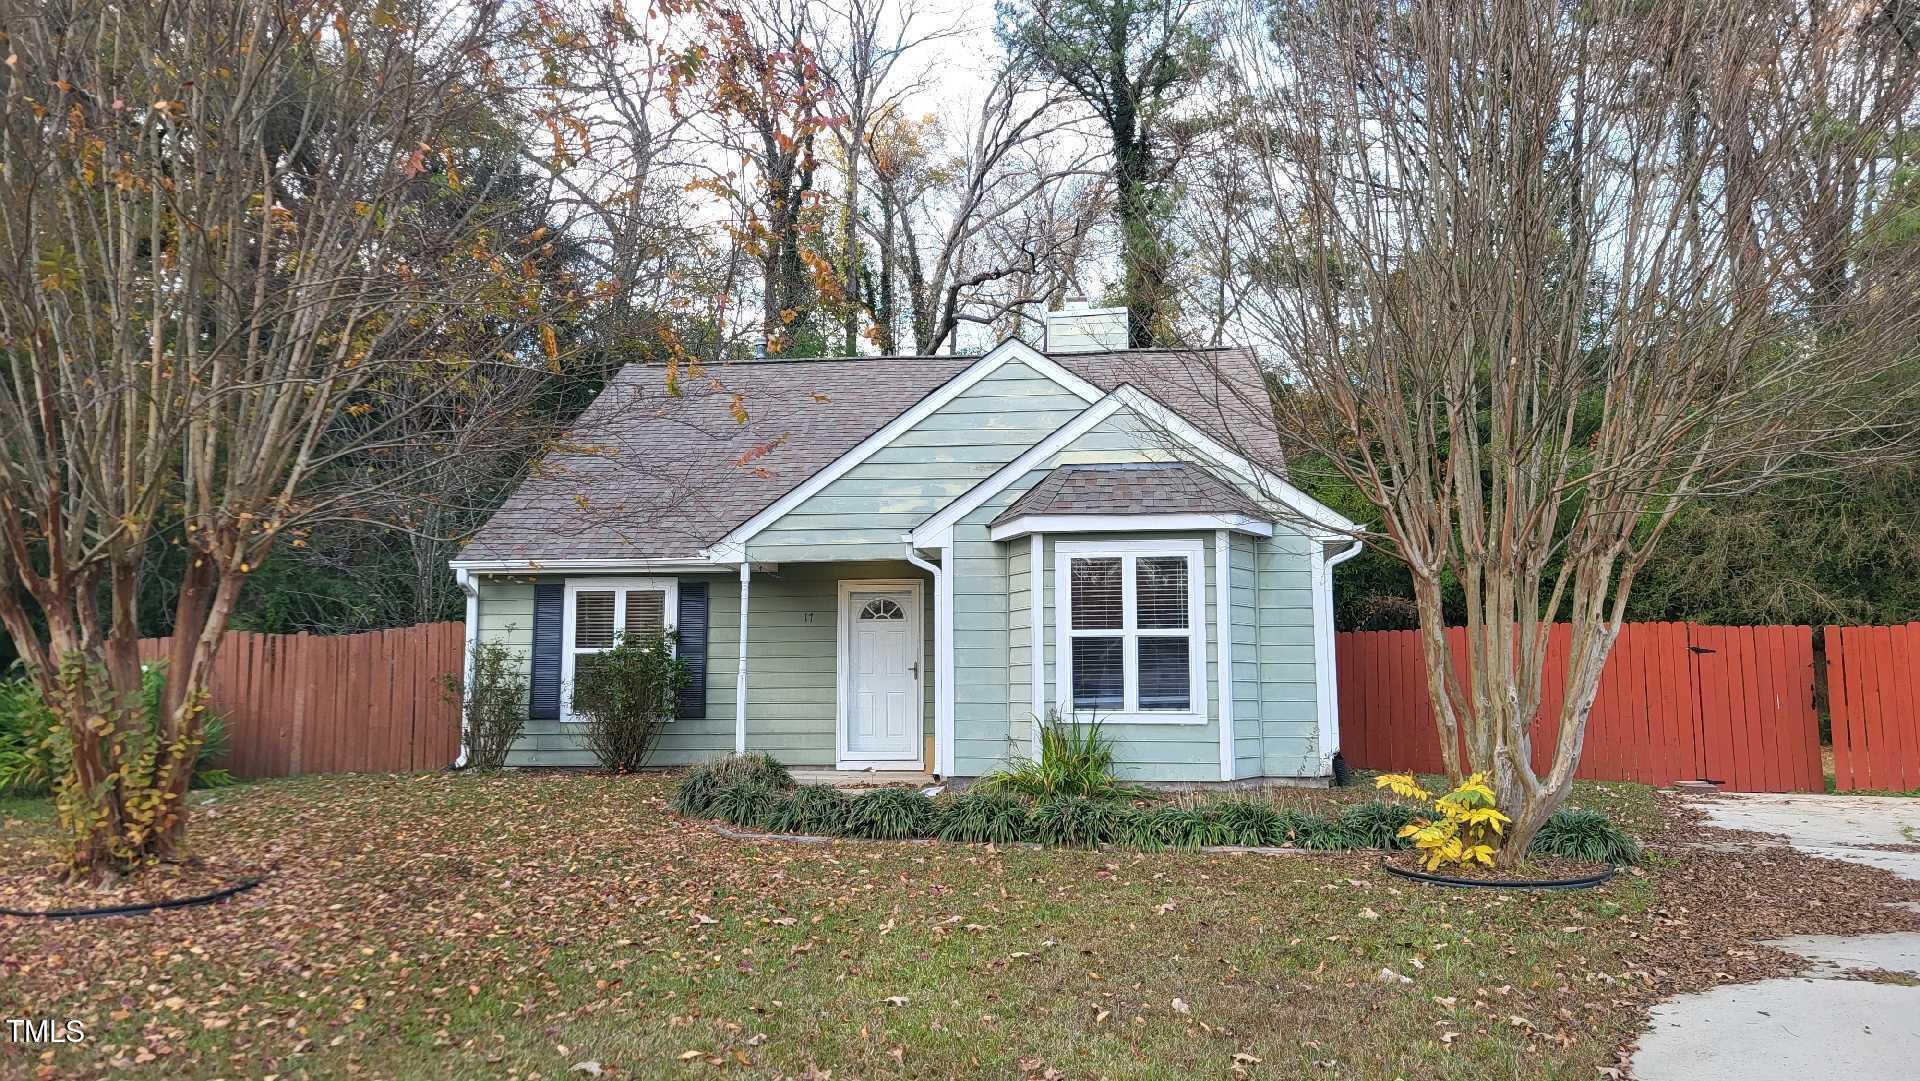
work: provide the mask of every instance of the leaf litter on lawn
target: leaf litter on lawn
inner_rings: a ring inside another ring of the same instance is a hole
[[[1774,973],[1794,962],[1753,943],[1802,930],[1891,929],[1909,917],[1870,902],[1903,896],[1903,886],[1780,850],[1751,856],[1676,847],[1700,828],[1677,803],[1638,811],[1671,824],[1649,840],[1669,861],[1603,890],[1544,899],[1447,891],[1387,881],[1372,855],[1332,854],[1278,864],[1255,857],[951,846],[787,846],[730,841],[665,813],[671,777],[574,774],[309,777],[233,789],[194,836],[204,857],[271,868],[271,884],[224,907],[61,927],[9,922],[0,949],[0,1013],[76,1017],[88,1027],[89,1043],[45,1050],[0,1045],[0,1072],[84,1076],[127,1067],[174,1075],[362,1072],[387,1076],[561,1075],[585,1062],[611,1077],[703,1069],[867,1077],[1019,1073],[1023,1060],[1070,1076],[1155,1074],[1193,1064],[1253,1075],[1476,1076],[1526,1062],[1528,1075],[1592,1077],[1633,1034],[1644,1006],[1664,993]],[[0,860],[46,859],[46,841],[8,837]]]

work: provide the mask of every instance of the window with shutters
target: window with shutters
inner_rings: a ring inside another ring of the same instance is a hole
[[[677,582],[670,578],[580,578],[567,581],[562,632],[561,719],[575,721],[569,709],[574,672],[591,661],[592,656],[613,647],[624,636],[673,630],[677,605]]]
[[[1126,722],[1201,723],[1205,721],[1205,642],[1203,549],[1197,541],[1118,541],[1106,543],[1061,542],[1057,547],[1055,569],[1057,700],[1068,709]]]

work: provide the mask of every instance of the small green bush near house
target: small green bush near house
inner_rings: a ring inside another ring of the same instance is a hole
[[[990,791],[1001,791],[1036,800],[1065,796],[1113,800],[1141,798],[1151,794],[1146,789],[1120,782],[1114,774],[1114,750],[1097,720],[1081,721],[1076,718],[1065,718],[1051,709],[1044,721],[1038,720],[1042,754],[1038,760],[1019,759],[978,779],[973,787]]]
[[[1019,798],[1009,792],[973,789],[953,798],[938,809],[934,834],[941,840],[960,842],[1007,844],[1023,841],[1029,834],[1027,807]]]
[[[1028,817],[1030,839],[1039,844],[1076,847],[1092,847],[1116,842],[1126,835],[1130,819],[1137,814],[1135,810],[1104,799],[1067,795],[1040,801],[1032,809]]]
[[[742,780],[757,780],[771,787],[784,791],[794,788],[794,781],[788,768],[767,754],[756,752],[744,755],[730,755],[694,766],[676,787],[669,807],[677,813],[691,817],[707,816],[711,813],[713,798],[720,788]]]
[[[845,833],[851,808],[849,798],[840,790],[829,785],[806,785],[795,788],[784,796],[766,816],[766,827],[779,832],[822,836],[838,836]]]
[[[570,697],[573,713],[585,722],[580,726],[580,742],[595,755],[603,767],[620,772],[637,772],[649,759],[665,723],[673,717],[679,692],[688,679],[685,664],[675,655],[671,637],[663,632],[620,635],[612,648],[578,658]]]
[[[441,677],[441,685],[448,699],[461,708],[470,769],[497,770],[505,766],[509,752],[525,730],[528,690],[525,651],[512,651],[499,641],[482,641],[473,649],[471,687],[458,672]]]
[[[1362,846],[1383,849],[1403,849],[1410,846],[1410,840],[1399,835],[1403,827],[1414,824],[1420,817],[1418,809],[1405,803],[1382,801],[1369,801],[1352,805],[1341,812],[1337,824],[1339,828]]]
[[[932,801],[917,790],[897,788],[880,788],[861,793],[852,800],[847,819],[847,835],[871,839],[893,840],[929,837],[936,817]]]
[[[742,777],[720,786],[712,797],[710,813],[716,817],[752,829],[772,828],[774,814],[788,796],[786,792],[759,777]]]

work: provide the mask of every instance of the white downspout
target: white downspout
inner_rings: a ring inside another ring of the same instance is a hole
[[[742,755],[746,754],[747,738],[747,712],[749,613],[751,563],[743,559],[739,566],[739,626],[736,683],[736,709],[735,754]]]
[[[906,558],[909,563],[931,575],[934,581],[935,601],[934,656],[935,750],[933,772],[944,778],[951,770],[951,764],[943,760],[947,752],[944,734],[950,722],[946,709],[946,683],[951,677],[949,671],[950,645],[946,631],[950,615],[944,568],[926,561],[909,541],[906,547]]]
[[[471,698],[475,655],[478,637],[479,596],[476,582],[471,572],[463,568],[455,568],[454,572],[457,584],[465,596],[465,616],[463,646],[462,704],[461,708],[459,753],[452,767],[456,769],[466,768],[469,756],[468,735],[465,703]]]
[[[1321,696],[1326,719],[1322,727],[1321,754],[1323,774],[1331,772],[1333,757],[1339,750],[1340,735],[1336,646],[1333,605],[1334,568],[1340,563],[1359,554],[1365,544],[1356,538],[1349,547],[1339,553],[1326,553],[1326,545],[1322,544],[1321,572],[1323,579],[1322,588],[1316,590],[1315,605],[1321,616],[1318,629],[1325,663],[1318,677],[1321,682]]]

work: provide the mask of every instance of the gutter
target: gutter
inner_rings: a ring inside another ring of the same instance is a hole
[[[478,610],[479,602],[477,584],[471,571],[462,566],[454,566],[453,570],[457,584],[465,596],[466,607],[463,642],[462,693],[459,754],[451,768],[458,770],[467,767],[469,754],[466,708],[466,700],[472,691],[473,667],[478,635]]]

